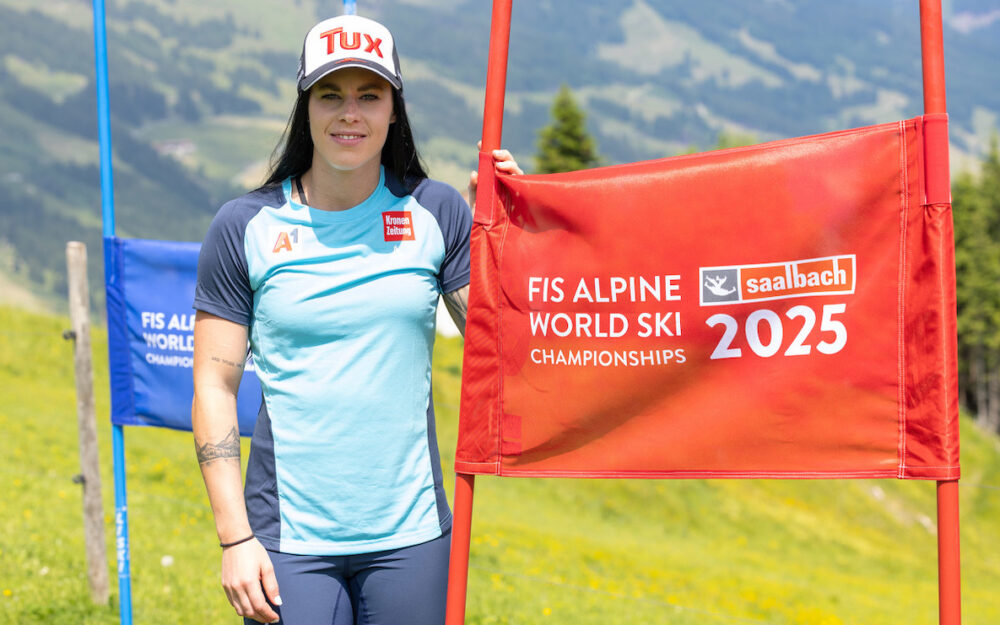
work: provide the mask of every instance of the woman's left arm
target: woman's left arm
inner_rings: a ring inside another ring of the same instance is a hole
[[[451,292],[443,294],[442,298],[450,315],[460,332],[464,335],[468,304],[469,287],[467,285]],[[523,172],[510,152],[506,150],[493,150],[496,172],[514,175],[523,174]],[[477,172],[472,172],[470,176],[469,189],[469,197],[471,207],[474,213],[478,176]],[[482,147],[481,142],[477,145]]]
[[[451,317],[461,334],[464,336],[468,302],[469,286],[467,285],[454,291],[441,295],[444,303]]]

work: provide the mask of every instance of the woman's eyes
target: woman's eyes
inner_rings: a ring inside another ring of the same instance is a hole
[[[340,93],[333,92],[326,92],[319,97],[325,100],[339,100],[343,99]],[[375,93],[366,93],[361,95],[359,99],[365,101],[375,101],[379,100],[381,96]]]

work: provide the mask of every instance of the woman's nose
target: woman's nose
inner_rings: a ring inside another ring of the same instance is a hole
[[[355,120],[358,116],[359,104],[357,99],[352,97],[346,98],[341,110],[341,118],[345,120]]]

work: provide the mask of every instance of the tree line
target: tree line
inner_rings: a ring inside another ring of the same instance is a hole
[[[958,337],[959,383],[962,406],[990,431],[1000,433],[1000,152],[995,138],[978,174],[962,173],[953,182],[953,216],[954,222]],[[568,86],[564,84],[555,96],[551,110],[552,123],[539,131],[535,173],[554,173],[595,167],[603,161],[597,150],[596,142],[586,128],[584,112],[575,101]],[[754,137],[722,132],[715,148],[733,147],[755,143]]]
[[[953,214],[955,234],[955,258],[957,282],[959,381],[962,403],[989,431],[1000,432],[1000,156],[995,138],[978,174],[964,173],[953,182]]]

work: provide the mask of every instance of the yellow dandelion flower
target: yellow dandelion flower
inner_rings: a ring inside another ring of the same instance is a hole
[[[548,616],[552,614],[552,609],[549,607],[545,607],[543,610],[543,614],[546,616]]]
[[[12,590],[8,589],[4,589],[3,591],[3,595],[6,597],[9,597],[13,595]]]

